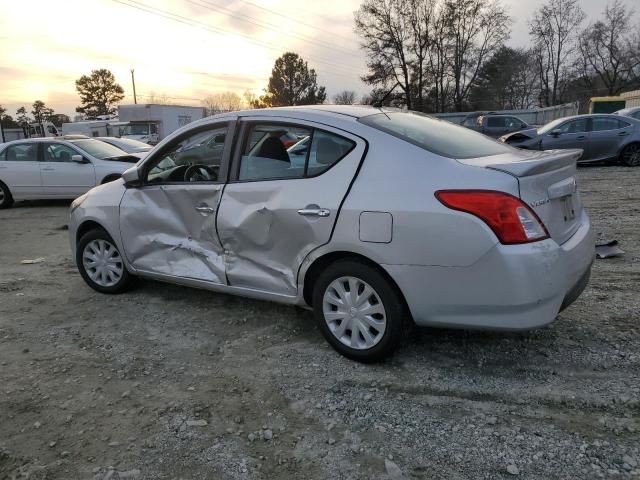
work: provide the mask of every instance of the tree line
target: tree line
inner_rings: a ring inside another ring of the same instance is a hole
[[[510,35],[512,20],[499,0],[365,0],[355,14],[355,30],[361,39],[361,46],[366,54],[368,72],[361,79],[373,88],[371,96],[378,99],[395,85],[394,94],[389,96],[388,103],[403,105],[411,109],[429,112],[527,108],[535,106],[550,106],[576,100],[584,100],[597,95],[616,95],[625,90],[640,88],[640,29],[630,23],[634,12],[618,0],[608,3],[597,21],[585,25],[586,16],[578,0],[549,0],[537,10],[528,22],[530,44],[529,48],[512,48],[505,45]]]

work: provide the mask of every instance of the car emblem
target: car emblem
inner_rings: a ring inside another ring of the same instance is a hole
[[[540,206],[546,204],[550,202],[550,199],[548,198],[545,198],[538,200],[531,202],[530,201],[530,206],[534,208],[538,206]]]

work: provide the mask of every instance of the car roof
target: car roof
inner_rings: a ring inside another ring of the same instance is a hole
[[[238,116],[242,117],[251,116],[275,116],[273,117],[292,115],[297,117],[301,116],[320,117],[324,118],[331,117],[351,118],[356,119],[375,114],[385,112],[389,113],[403,111],[397,108],[385,107],[379,108],[367,105],[310,105],[306,106],[293,106],[243,110],[215,115],[207,118],[221,118],[231,116]]]

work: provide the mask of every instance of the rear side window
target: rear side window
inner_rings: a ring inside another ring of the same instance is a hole
[[[513,148],[497,142],[486,136],[463,127],[416,112],[386,112],[359,118],[360,122],[413,144],[426,150],[448,158],[463,159],[496,155],[511,152]]]
[[[348,154],[355,146],[354,142],[338,135],[304,126],[261,123],[252,125],[247,133],[240,163],[239,181],[247,181],[304,178],[320,175]]]
[[[37,161],[37,144],[20,144],[8,146],[0,155],[0,160],[9,161]]]
[[[307,176],[315,176],[320,174],[327,170],[345,156],[354,148],[355,143],[350,140],[344,138],[324,131],[316,130],[312,134],[312,140],[307,169]]]
[[[614,118],[601,117],[597,117],[592,119],[592,131],[599,131],[614,130],[622,128],[629,125],[627,123]]]

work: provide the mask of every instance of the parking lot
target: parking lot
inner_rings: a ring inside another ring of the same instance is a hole
[[[0,212],[0,479],[142,478],[149,479],[294,479],[361,479],[370,478],[469,479],[521,478],[534,479],[640,478],[640,169],[598,166],[579,170],[580,190],[600,241],[617,239],[627,255],[595,262],[591,284],[580,299],[547,328],[523,334],[425,329],[415,330],[391,362],[364,366],[341,357],[325,343],[309,311],[142,280],[133,292],[117,296],[99,295],[84,284],[70,257],[66,226],[68,202],[28,202]]]

